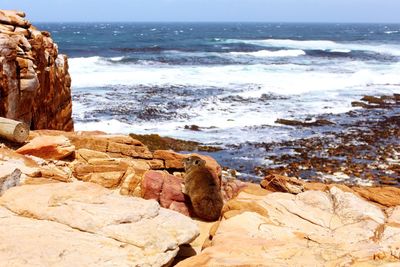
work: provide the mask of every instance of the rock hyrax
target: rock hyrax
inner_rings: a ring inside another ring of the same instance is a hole
[[[191,156],[188,158],[184,159],[185,170],[184,181],[185,185],[184,192],[190,199],[192,204],[194,213],[200,218],[209,221],[214,221],[219,219],[223,205],[223,200],[219,185],[218,185],[209,169],[205,167],[206,162],[198,156]]]

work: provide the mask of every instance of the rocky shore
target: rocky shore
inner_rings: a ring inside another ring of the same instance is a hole
[[[33,129],[53,129],[69,131],[73,129],[72,113],[71,80],[68,70],[67,56],[58,54],[58,48],[51,38],[50,33],[39,30],[26,20],[23,12],[0,10],[0,116],[25,122]]]
[[[206,166],[219,186],[224,200],[224,205],[219,221],[206,223],[193,215],[190,202],[182,192],[184,171],[183,160],[193,154],[182,154],[164,148],[172,145],[183,147],[199,145],[152,136],[108,135],[102,132],[72,132],[70,82],[66,57],[57,55],[57,47],[51,40],[48,33],[38,31],[25,20],[22,12],[0,11],[0,60],[1,116],[26,122],[32,129],[28,141],[20,145],[0,139],[0,266],[237,266],[398,266],[400,262],[400,189],[392,186],[363,186],[303,181],[300,173],[289,167],[284,171],[265,172],[265,178],[259,183],[247,183],[236,179],[233,172],[224,171],[215,159],[206,155],[197,155],[206,161]],[[389,122],[376,125],[376,129],[389,129],[388,134],[380,133],[389,139],[398,137],[398,129]],[[382,140],[371,136],[370,143]],[[330,164],[332,172],[339,167]],[[281,120],[292,125],[299,123]],[[360,150],[348,150],[355,154]],[[385,99],[384,104],[394,101]],[[380,104],[368,103],[374,107]]]
[[[399,263],[400,229],[399,225],[400,189],[393,187],[349,187],[338,184],[308,183],[292,178],[275,175],[266,177],[261,185],[241,182],[222,172],[218,163],[210,157],[202,156],[216,179],[220,182],[225,204],[219,222],[205,222],[190,216],[190,206],[182,193],[182,159],[188,156],[165,150],[151,151],[141,142],[128,136],[112,136],[97,132],[32,131],[29,143],[22,145],[2,145],[0,156],[0,214],[0,237],[6,249],[0,251],[0,260],[8,266],[17,266],[54,264],[60,266],[75,264],[108,266],[110,262],[118,266],[166,266],[172,263],[182,266],[280,266],[284,265],[319,266],[344,266],[368,264],[372,266],[394,266]]]

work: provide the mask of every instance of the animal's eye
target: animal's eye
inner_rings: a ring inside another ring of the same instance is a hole
[[[197,166],[199,164],[199,160],[196,160],[195,163]]]

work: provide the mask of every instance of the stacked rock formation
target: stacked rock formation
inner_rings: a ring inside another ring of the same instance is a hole
[[[58,54],[58,48],[51,38],[50,33],[38,30],[27,21],[23,12],[0,10],[0,116],[28,123],[31,129],[56,129],[68,131],[73,130],[71,89],[71,80],[68,70],[68,64],[66,56]]]
[[[13,184],[32,184],[45,183],[57,181],[70,183],[76,181],[81,181],[95,183],[126,196],[143,197],[141,198],[156,200],[162,207],[177,211],[186,215],[190,214],[189,204],[185,198],[182,189],[184,167],[182,161],[187,155],[176,153],[172,151],[163,150],[151,151],[141,142],[128,136],[118,135],[108,135],[98,132],[67,132],[48,130],[31,131],[31,140],[25,145],[16,150],[0,149],[0,165],[7,166],[5,174],[0,177],[7,177],[9,182],[16,180]],[[226,199],[230,199],[237,194],[242,184],[238,181],[221,180],[222,172],[220,165],[211,157],[200,155],[207,162],[207,166],[211,171],[218,183],[222,185],[222,192]],[[17,179],[12,175],[15,170],[20,170],[21,179]],[[12,181],[10,177],[14,177]]]

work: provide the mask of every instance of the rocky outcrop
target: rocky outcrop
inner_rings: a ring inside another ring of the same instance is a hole
[[[221,189],[225,201],[220,220],[214,223],[199,221],[194,222],[186,215],[190,215],[190,206],[182,192],[182,178],[185,172],[180,161],[189,155],[164,150],[150,151],[142,142],[127,136],[109,135],[99,132],[68,132],[43,130],[31,132],[30,143],[16,151],[4,147],[0,148],[0,217],[0,239],[7,250],[0,250],[0,260],[15,266],[21,265],[29,258],[31,262],[41,265],[52,263],[62,266],[71,264],[80,256],[83,263],[90,266],[95,262],[101,266],[111,261],[119,265],[158,266],[169,264],[174,257],[178,266],[343,266],[354,264],[376,266],[387,264],[399,265],[400,259],[400,212],[399,189],[392,187],[366,187],[319,183],[307,183],[292,177],[269,175],[260,185],[244,183],[234,179],[234,172],[223,172],[217,162],[211,158],[204,157],[208,167],[221,184]],[[97,246],[101,247],[94,254],[89,251]],[[19,231],[12,236],[12,226]],[[15,256],[21,251],[26,252],[22,257]],[[45,238],[40,234],[46,230]],[[40,253],[45,248],[46,254]]]
[[[171,262],[177,254],[180,245],[191,242],[198,234],[198,227],[191,219],[178,213],[161,208],[157,202],[119,196],[101,186],[90,183],[77,182],[67,184],[61,183],[15,187],[7,191],[0,199],[0,238],[5,249],[0,250],[0,260],[4,266],[25,266],[28,261],[29,265],[46,266],[50,265],[65,266],[74,266],[78,263],[83,266],[158,266],[164,266]]]
[[[47,130],[31,131],[30,142],[15,150],[7,150],[8,157],[0,158],[0,168],[2,164],[8,170],[1,176],[3,180],[8,179],[16,169],[22,168],[22,177],[19,184],[34,184],[81,181],[95,183],[126,196],[138,197],[155,200],[160,203],[161,207],[177,211],[185,215],[190,216],[190,201],[182,194],[184,169],[182,160],[190,155],[176,153],[172,151],[160,150],[153,152],[141,142],[128,136],[118,135],[109,135],[99,132],[68,132]],[[222,185],[221,189],[225,200],[233,199],[244,185],[239,180],[222,178],[222,171],[220,165],[212,158],[208,156],[193,154],[201,157],[206,161],[207,165],[217,182]],[[25,161],[30,163],[33,167],[28,170],[23,169]],[[9,160],[12,158],[19,159],[14,161]]]
[[[27,21],[23,12],[0,10],[0,116],[28,123],[31,129],[56,129],[68,131],[73,130],[71,90],[71,80],[68,70],[68,64],[66,56],[58,54],[58,48],[51,38],[49,33],[38,30]]]
[[[360,266],[397,266],[400,261],[399,245],[400,241],[399,212],[400,206],[385,208],[375,205],[350,192],[345,192],[333,185],[328,191],[308,191],[295,195],[287,193],[270,193],[265,196],[253,195],[242,191],[237,199],[230,201],[225,207],[224,219],[215,228],[210,230],[211,241],[205,244],[205,249],[197,256],[188,259],[178,264],[179,267],[186,266],[351,266],[355,265]]]

